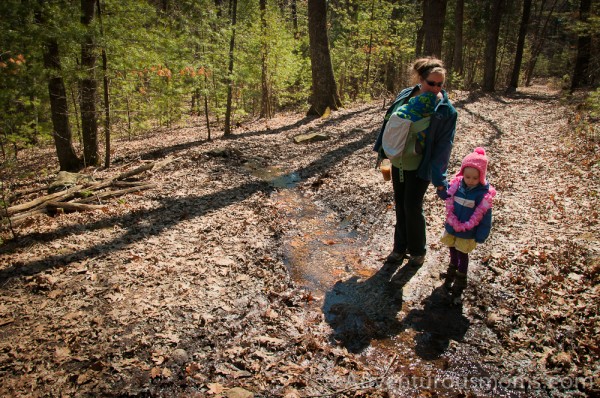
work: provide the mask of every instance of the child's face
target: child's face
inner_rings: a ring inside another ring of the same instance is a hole
[[[463,171],[463,180],[467,186],[467,187],[471,188],[477,186],[479,183],[479,172],[476,168],[470,167],[466,167]]]

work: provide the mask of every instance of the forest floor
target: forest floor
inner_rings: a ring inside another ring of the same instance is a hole
[[[393,221],[392,187],[374,167],[375,155],[371,149],[384,115],[383,103],[358,104],[317,119],[290,113],[236,127],[233,137],[208,140],[202,127],[163,130],[129,140],[115,140],[112,168],[84,171],[100,181],[153,161],[171,160],[168,164],[133,178],[154,183],[157,187],[104,201],[105,210],[33,216],[11,230],[3,229],[0,250],[0,395],[18,397],[59,396],[220,397],[410,397],[579,397],[600,395],[600,223],[600,140],[573,127],[574,115],[554,91],[539,85],[509,96],[474,93],[452,93],[460,117],[449,172],[455,173],[463,156],[484,145],[490,159],[488,178],[497,189],[492,235],[473,253],[463,305],[451,306],[439,285],[449,256],[438,240],[443,227],[444,207],[431,189],[427,192],[428,252],[425,264],[417,270],[404,265],[396,274],[382,265],[391,248]],[[49,185],[58,168],[51,148],[21,151],[17,167],[2,171],[6,195]],[[305,133],[325,133],[330,139],[297,145],[292,138]],[[12,205],[34,199],[36,194],[23,195]]]

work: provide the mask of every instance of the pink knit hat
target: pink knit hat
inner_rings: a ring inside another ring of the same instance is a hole
[[[486,185],[486,174],[488,162],[488,158],[486,157],[486,153],[484,147],[476,147],[474,151],[465,157],[462,162],[461,168],[457,176],[462,176],[463,172],[466,167],[471,167],[477,169],[479,172],[479,180],[482,185]]]

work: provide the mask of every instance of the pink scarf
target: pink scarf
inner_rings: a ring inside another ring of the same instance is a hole
[[[493,198],[496,194],[496,190],[490,185],[489,190],[484,196],[482,200],[468,221],[464,222],[460,222],[454,212],[454,195],[458,189],[462,181],[462,175],[453,179],[447,192],[449,196],[446,200],[446,214],[447,212],[446,222],[457,232],[463,232],[472,229],[478,225],[487,211],[492,207],[492,202]]]

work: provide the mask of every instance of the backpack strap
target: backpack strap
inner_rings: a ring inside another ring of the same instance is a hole
[[[426,117],[414,122],[412,122],[410,129],[411,132],[413,132],[417,133],[422,131],[428,128],[430,124],[430,118],[432,117],[428,116],[430,117]]]

